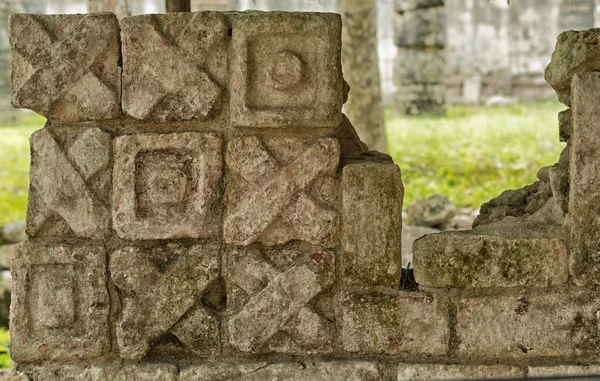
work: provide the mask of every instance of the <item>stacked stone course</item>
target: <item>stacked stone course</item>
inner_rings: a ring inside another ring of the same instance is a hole
[[[401,380],[494,377],[595,372],[598,366],[567,365],[594,362],[600,352],[600,298],[587,281],[594,277],[593,253],[586,252],[588,265],[575,272],[579,260],[572,251],[593,239],[594,227],[569,244],[562,225],[504,225],[506,229],[477,230],[428,236],[415,244],[415,271],[426,291],[400,291],[402,185],[398,168],[387,155],[368,151],[341,110],[346,94],[340,66],[340,17],[330,13],[201,12],[129,17],[120,22],[110,13],[69,16],[13,15],[10,22],[13,54],[13,105],[34,110],[49,118],[46,126],[31,136],[31,185],[27,221],[27,242],[17,245],[12,263],[11,350],[17,369],[0,373],[0,380],[171,380],[356,380]],[[577,134],[589,127],[597,106],[592,97],[600,77],[589,74],[574,82],[572,117],[573,130],[565,134],[573,143],[572,156],[587,142]],[[587,174],[589,162],[573,156],[570,172]],[[585,205],[573,200],[576,180],[572,177],[569,210],[585,210]],[[554,209],[564,214],[562,203],[552,203]],[[554,185],[551,167],[546,181]]]

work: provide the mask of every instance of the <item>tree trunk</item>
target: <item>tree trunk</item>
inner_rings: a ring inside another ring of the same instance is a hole
[[[345,78],[351,89],[346,107],[346,113],[363,141],[368,145],[370,149],[382,152],[386,152],[386,141],[382,107],[378,58],[376,0],[340,0],[340,11],[343,23],[342,42],[342,64]]]
[[[128,0],[88,0],[88,13],[95,12],[100,12],[107,11],[115,13],[119,19],[132,15],[128,4]]]
[[[190,12],[191,10],[191,0],[166,0],[166,11],[169,12]]]

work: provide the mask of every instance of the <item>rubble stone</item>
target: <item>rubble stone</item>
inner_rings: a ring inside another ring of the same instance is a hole
[[[444,7],[440,6],[413,10],[394,15],[394,19],[396,34],[395,45],[401,48],[432,47],[443,48],[445,45],[445,16]]]
[[[24,363],[39,360],[61,360],[88,359],[100,356],[110,349],[108,326],[109,300],[106,282],[106,255],[103,246],[85,245],[45,244],[30,241],[16,245],[12,266],[13,289],[10,321],[11,335],[11,356],[14,361]]]
[[[366,355],[381,354],[393,355],[408,354],[415,356],[444,356],[448,348],[449,334],[449,316],[447,308],[444,302],[434,295],[420,292],[406,292],[382,289],[369,292],[343,292],[336,301],[338,332],[343,349],[350,353]]]
[[[162,121],[212,117],[221,107],[223,88],[227,80],[227,56],[228,22],[224,14],[216,12],[197,12],[156,15],[143,15],[124,18],[121,22],[121,29],[123,64],[123,108],[125,113],[139,119],[154,119]]]
[[[525,378],[525,371],[515,366],[493,365],[453,365],[431,364],[414,364],[400,363],[398,367],[397,381],[418,381],[441,380],[460,380],[475,379],[479,380],[483,379],[520,378]]]
[[[7,243],[19,243],[26,240],[26,224],[24,220],[20,220],[5,225],[0,228],[0,241]]]
[[[401,236],[402,224],[401,219],[404,190],[400,176],[400,170],[389,157],[367,156],[370,154],[364,154],[355,160],[346,162],[342,169],[341,184],[342,206],[342,229],[341,246],[342,251],[340,264],[344,282],[351,284],[370,285],[385,285],[393,287],[398,286],[401,263]]]
[[[466,360],[493,361],[507,360],[562,357],[567,358],[572,357],[580,361],[586,356],[597,358],[600,348],[600,336],[597,328],[600,300],[594,292],[572,291],[570,292],[556,292],[538,295],[524,293],[519,295],[466,298],[458,302],[456,316],[456,340],[458,344],[457,355]]]
[[[571,98],[572,80],[576,74],[580,74],[588,72],[600,71],[600,29],[589,29],[580,31],[569,30],[561,33],[558,37],[555,49],[552,55],[552,59],[545,70],[545,79],[556,92],[558,96],[559,101],[571,107]]]
[[[341,111],[344,95],[344,86],[341,67],[341,17],[336,14],[295,13],[279,12],[245,12],[233,18],[231,44],[232,54],[230,87],[237,90],[231,92],[231,121],[236,127],[335,127],[341,122]]]
[[[131,365],[116,366],[112,367],[106,366],[95,366],[85,367],[69,365],[65,366],[52,366],[35,368],[29,372],[33,375],[33,380],[56,381],[72,380],[83,381],[178,381],[177,371],[177,367],[173,365],[163,364],[129,364]]]
[[[564,284],[568,279],[568,256],[566,244],[560,238],[560,229],[534,230],[529,226],[492,224],[483,228],[427,235],[414,242],[413,257],[416,281],[423,286],[438,288],[454,287],[458,288],[469,287],[502,287],[535,286],[543,287]]]
[[[407,207],[407,225],[419,226],[434,227],[442,224],[450,220],[456,213],[456,208],[445,195],[436,194],[431,196],[414,202]]]
[[[568,109],[562,111],[558,113],[559,127],[559,137],[561,142],[565,142],[569,141],[571,135],[572,127],[572,109]]]
[[[0,370],[0,381],[30,381],[30,379],[24,374],[20,372],[18,372],[13,369],[2,369],[4,370]]]
[[[12,76],[13,106],[32,110],[52,120],[68,122],[75,122],[85,120],[100,120],[118,118],[120,114],[120,83],[118,22],[116,16],[110,13],[94,13],[85,15],[47,15],[13,14],[10,19],[10,41],[12,52]]]

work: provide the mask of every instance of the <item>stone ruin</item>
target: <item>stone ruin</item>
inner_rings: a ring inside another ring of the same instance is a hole
[[[594,120],[600,113],[594,94],[600,94],[600,73],[586,73],[595,63],[591,52],[598,31],[562,35],[547,76],[573,110],[562,113],[562,129],[570,151],[556,166],[541,170],[537,185],[503,195],[484,208],[475,230],[428,235],[415,243],[415,272],[423,290],[411,292],[400,289],[402,185],[398,168],[387,155],[368,151],[341,110],[347,95],[340,64],[341,18],[336,14],[264,12],[184,13],[136,16],[118,21],[113,14],[63,15],[12,15],[10,25],[13,66],[13,105],[36,111],[49,119],[45,127],[31,136],[31,185],[27,221],[28,241],[17,246],[12,263],[11,352],[17,369],[0,373],[0,380],[129,380],[312,380],[388,381],[444,378],[503,377],[600,371],[596,363],[600,351],[600,297],[595,288],[600,268],[596,194]]]

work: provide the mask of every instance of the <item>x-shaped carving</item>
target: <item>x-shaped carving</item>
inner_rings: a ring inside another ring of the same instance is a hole
[[[239,178],[231,180],[245,183],[236,185],[236,191],[230,190],[227,212],[224,225],[225,242],[238,245],[248,245],[254,242],[260,242],[267,245],[283,244],[291,240],[300,240],[327,247],[335,247],[337,243],[337,232],[340,218],[336,212],[315,201],[308,193],[310,185],[320,177],[335,175],[339,163],[340,151],[339,143],[336,139],[328,138],[319,139],[285,167],[281,167],[262,144],[256,136],[233,139],[228,145],[227,166]]]
[[[255,249],[241,249],[232,251],[229,255],[227,265],[227,279],[231,293],[239,287],[249,298],[243,306],[236,306],[236,300],[230,300],[232,309],[239,308],[227,319],[227,329],[230,344],[242,351],[257,351],[275,335],[284,331],[295,345],[316,350],[326,350],[331,340],[331,323],[308,306],[309,302],[319,294],[330,287],[333,283],[334,261],[334,253],[319,251],[293,254],[300,258],[290,267],[283,271],[277,269],[264,260]]]
[[[187,250],[183,250],[163,272],[138,248],[129,247],[114,252],[111,257],[110,266],[112,280],[122,293],[122,315],[117,327],[117,336],[121,357],[131,359],[142,359],[151,348],[152,342],[173,328],[199,301],[208,284],[217,278],[219,271],[219,245],[208,245],[206,246],[195,246]],[[177,335],[177,329],[173,332]]]

